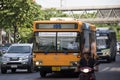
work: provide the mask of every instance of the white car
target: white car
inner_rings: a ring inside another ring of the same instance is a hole
[[[120,42],[117,42],[117,52],[120,52]]]

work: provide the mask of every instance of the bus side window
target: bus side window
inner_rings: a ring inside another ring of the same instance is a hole
[[[69,43],[68,44],[68,49],[78,49],[79,44],[77,43],[79,42],[71,42]]]
[[[89,40],[90,42],[89,37],[90,39],[89,34],[89,30],[84,30],[84,41],[85,39],[84,48],[84,52],[88,52],[90,49],[90,43]]]

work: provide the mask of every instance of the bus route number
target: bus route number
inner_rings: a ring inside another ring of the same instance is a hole
[[[61,27],[61,25],[59,24],[54,24],[54,28],[56,29],[60,29]]]

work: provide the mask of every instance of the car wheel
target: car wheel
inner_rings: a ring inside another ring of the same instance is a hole
[[[7,73],[7,69],[5,68],[1,68],[1,72],[2,74],[6,74]]]
[[[11,69],[12,73],[15,73],[16,71],[16,69]]]
[[[29,66],[27,69],[28,73],[32,73],[34,71],[33,66]]]

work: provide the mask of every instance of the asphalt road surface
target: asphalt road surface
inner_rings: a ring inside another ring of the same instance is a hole
[[[26,70],[16,70],[18,71],[14,73],[10,73],[12,72],[10,71],[9,70],[7,74],[1,74],[0,72],[0,80],[78,80],[78,77],[73,75],[72,73],[63,74],[59,73],[51,73],[47,74],[47,77],[45,78],[41,78],[39,74],[39,72],[29,73],[26,72]],[[97,80],[120,80],[120,54],[118,54],[117,57],[116,62],[107,63],[107,62],[102,61],[102,62],[99,67],[99,71],[97,73],[96,71],[96,76]]]

